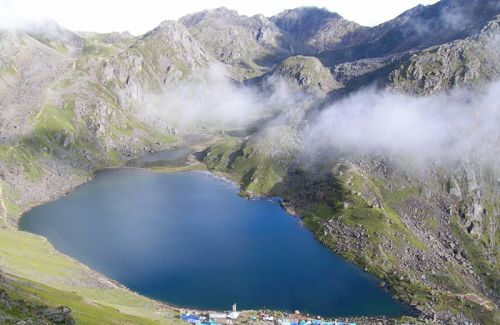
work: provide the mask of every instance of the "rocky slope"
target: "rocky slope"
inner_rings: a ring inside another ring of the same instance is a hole
[[[242,141],[236,139],[215,144],[205,152],[202,161],[212,170],[226,173],[239,182],[245,195],[275,195],[285,198],[284,207],[290,212],[301,216],[305,225],[313,232],[318,240],[338,253],[385,280],[398,298],[416,307],[425,319],[448,323],[459,323],[476,320],[486,323],[498,322],[498,283],[500,274],[498,266],[498,224],[500,220],[498,202],[499,183],[494,173],[477,165],[449,165],[435,166],[422,170],[414,166],[402,165],[383,155],[352,157],[347,156],[331,162],[324,161],[312,167],[301,163],[300,153],[293,148],[286,154],[269,154],[268,147],[262,148],[262,142],[254,140]]]
[[[338,98],[338,93],[346,94],[369,85],[375,85],[379,87],[389,87],[403,93],[417,95],[426,95],[449,91],[456,87],[479,87],[498,78],[500,66],[498,58],[499,40],[498,36],[499,16],[497,15],[484,24],[479,32],[468,37],[419,50],[392,54],[380,57],[363,59],[337,64],[331,67],[330,71],[338,86],[336,90],[330,93],[332,99]]]
[[[250,73],[254,70],[260,70],[259,66],[268,66],[291,53],[287,49],[287,37],[272,21],[261,15],[251,17],[241,16],[235,11],[224,8],[212,9],[181,18],[180,22],[187,27],[194,37],[206,47],[208,51],[215,59],[234,67]]]
[[[316,57],[296,56],[291,56],[286,59],[277,66],[268,77],[270,78],[270,82],[277,80],[284,80],[292,87],[297,90],[301,89],[306,91],[308,93],[319,96],[323,96],[335,89],[339,88],[340,86],[334,79],[328,68],[324,67],[320,61]]]
[[[427,94],[440,91],[447,91],[457,86],[472,85],[479,82],[486,82],[494,80],[499,74],[500,70],[500,40],[499,36],[500,28],[500,15],[496,17],[485,25],[479,34],[467,38],[429,48],[413,54],[396,69],[391,72],[388,78],[388,83],[398,89],[410,93]]]

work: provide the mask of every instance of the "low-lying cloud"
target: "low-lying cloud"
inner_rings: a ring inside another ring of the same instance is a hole
[[[500,101],[498,97],[500,90],[500,82],[495,82],[485,87],[480,93],[467,90],[456,90],[448,94],[423,97],[415,97],[399,94],[386,90],[369,89],[360,91],[324,109],[311,123],[309,128],[304,131],[304,148],[311,157],[326,151],[337,151],[358,154],[386,153],[398,156],[410,157],[415,160],[463,160],[498,164],[500,156]]]
[[[145,97],[146,108],[143,117],[147,122],[154,125],[160,129],[175,130],[182,133],[186,133],[201,128],[230,129],[244,128],[264,118],[269,118],[276,115],[297,102],[298,97],[281,82],[273,84],[270,92],[264,95],[255,87],[244,86],[233,81],[228,77],[225,69],[220,65],[215,64],[204,72],[202,80],[186,81],[174,86],[169,86],[160,94],[153,94]]]
[[[363,89],[318,111],[311,108],[316,99],[291,89],[283,81],[269,82],[260,88],[243,86],[230,80],[218,65],[209,69],[206,80],[185,82],[170,88],[160,95],[147,96],[147,108],[143,117],[157,127],[187,133],[204,129],[236,129],[245,127],[257,122],[261,136],[254,137],[267,143],[275,141],[289,153],[291,147],[297,148],[299,156],[312,160],[324,156],[382,154],[410,159],[417,162],[438,161],[466,161],[499,165],[500,149],[500,92],[500,81],[491,83],[480,90],[457,89],[449,93],[420,97],[404,95],[393,91],[373,88]],[[282,145],[288,138],[294,143],[290,146]],[[279,155],[277,146],[273,146],[272,153]],[[305,114],[309,108],[314,114]]]

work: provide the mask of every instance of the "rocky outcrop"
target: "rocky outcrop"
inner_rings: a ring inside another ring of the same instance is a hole
[[[0,322],[10,324],[22,324],[45,325],[51,324],[70,325],[75,325],[76,323],[72,315],[70,308],[63,306],[53,308],[41,305],[37,305],[22,299],[16,300],[12,299],[4,289],[0,289]]]
[[[294,89],[303,89],[307,92],[314,95],[323,96],[327,93],[339,87],[339,85],[334,79],[328,68],[324,67],[318,59],[314,57],[298,56],[294,56],[286,59],[272,72],[270,78],[286,80]]]
[[[500,16],[498,16],[484,27],[479,35],[434,47],[412,54],[410,58],[389,74],[388,82],[391,87],[413,94],[427,94],[442,91],[446,91],[458,86],[472,86],[478,83],[495,80],[500,74]]]
[[[71,310],[67,307],[63,306],[55,308],[46,308],[41,310],[40,312],[41,316],[45,318],[51,322],[55,324],[73,325],[77,324],[76,323],[71,314]]]

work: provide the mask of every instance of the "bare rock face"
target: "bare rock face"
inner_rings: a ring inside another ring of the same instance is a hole
[[[11,308],[11,301],[9,296],[5,290],[1,289],[0,292],[0,303],[3,307],[8,309]]]
[[[325,9],[303,7],[285,11],[271,18],[272,21],[283,31],[290,35],[291,44],[289,45],[298,53],[309,53],[325,51],[338,47],[345,43],[350,41],[350,35],[357,31],[365,28],[356,23],[342,18],[339,14],[330,12]]]
[[[341,44],[350,42],[349,35],[362,27],[358,24],[344,19],[338,14],[329,12],[325,9],[311,8],[301,8],[285,11],[275,16],[268,18],[261,15],[256,15],[251,17],[241,16],[235,11],[224,8],[212,9],[184,17],[179,21],[186,26],[195,38],[203,44],[214,58],[230,65],[254,69],[258,66],[271,66],[288,56],[296,54],[309,54],[337,47]]]
[[[492,80],[500,74],[500,34],[499,30],[500,16],[497,16],[484,27],[479,35],[433,47],[414,54],[398,68],[389,74],[389,84],[395,88],[411,93],[424,94],[449,90],[456,86],[470,85],[485,80]]]
[[[77,324],[71,314],[71,310],[67,307],[63,306],[60,307],[54,308],[50,308],[42,309],[41,311],[41,315],[45,318],[47,319],[54,324],[73,325]]]

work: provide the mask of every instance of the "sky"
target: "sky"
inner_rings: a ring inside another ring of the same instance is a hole
[[[165,19],[177,19],[187,14],[199,11],[223,6],[235,10],[244,15],[264,14],[266,16],[271,16],[284,10],[304,6],[310,6],[323,7],[338,13],[347,19],[352,20],[364,25],[371,26],[381,23],[395,17],[404,11],[419,4],[432,4],[438,0],[244,0],[139,0],[135,1],[125,0],[0,0],[0,19],[13,21],[26,20],[33,21],[51,18],[64,27],[77,31],[91,31],[100,32],[123,31],[127,30],[136,35],[140,35],[152,29]]]

